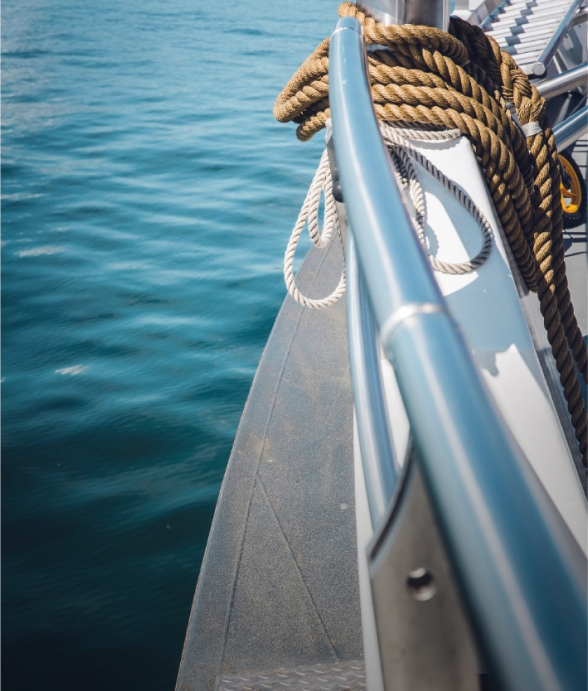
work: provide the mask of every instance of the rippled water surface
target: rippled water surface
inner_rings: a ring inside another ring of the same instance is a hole
[[[3,592],[2,603],[3,689],[173,689],[198,571],[231,443],[263,347],[284,294],[280,268],[285,244],[320,153],[321,138],[303,146],[294,137],[294,127],[276,124],[271,113],[275,96],[297,66],[334,25],[337,3],[329,1],[272,4],[183,0],[7,0],[2,4],[3,428]]]

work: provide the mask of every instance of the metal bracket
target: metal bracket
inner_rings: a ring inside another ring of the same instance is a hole
[[[479,688],[479,662],[475,646],[442,543],[417,464],[411,461],[407,465],[400,490],[386,519],[368,548],[368,561],[384,682],[387,689],[434,689],[438,691],[469,691]]]

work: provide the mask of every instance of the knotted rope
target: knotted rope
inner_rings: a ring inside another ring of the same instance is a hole
[[[384,26],[364,14],[352,2],[343,2],[339,8],[339,17],[350,16],[361,22],[368,47],[368,68],[375,111],[380,120],[398,126],[432,129],[457,129],[469,139],[478,159],[507,239],[527,287],[538,294],[545,326],[585,465],[587,449],[587,416],[573,360],[586,382],[588,354],[573,311],[565,269],[559,162],[553,133],[546,112],[545,101],[511,57],[480,29],[457,18],[452,18],[449,33],[426,26]],[[273,112],[278,120],[298,122],[297,135],[304,142],[324,127],[330,115],[328,96],[328,57],[329,39],[325,39],[301,66],[277,99]],[[516,119],[510,116],[508,105],[514,105]]]

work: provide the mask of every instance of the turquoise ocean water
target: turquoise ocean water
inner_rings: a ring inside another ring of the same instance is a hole
[[[233,436],[262,350],[285,292],[281,275],[282,253],[320,154],[322,138],[304,145],[294,137],[294,126],[276,124],[271,113],[275,96],[302,60],[335,26],[337,2],[280,3],[180,0],[6,0],[2,5],[2,334],[3,338],[2,571],[3,690],[173,689],[196,580]]]

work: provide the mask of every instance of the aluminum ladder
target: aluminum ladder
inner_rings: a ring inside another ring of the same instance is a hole
[[[498,42],[501,48],[513,56],[523,71],[531,77],[544,77],[547,67],[557,51],[562,41],[573,25],[585,20],[586,10],[582,6],[586,0],[507,0],[482,22],[481,27]]]

